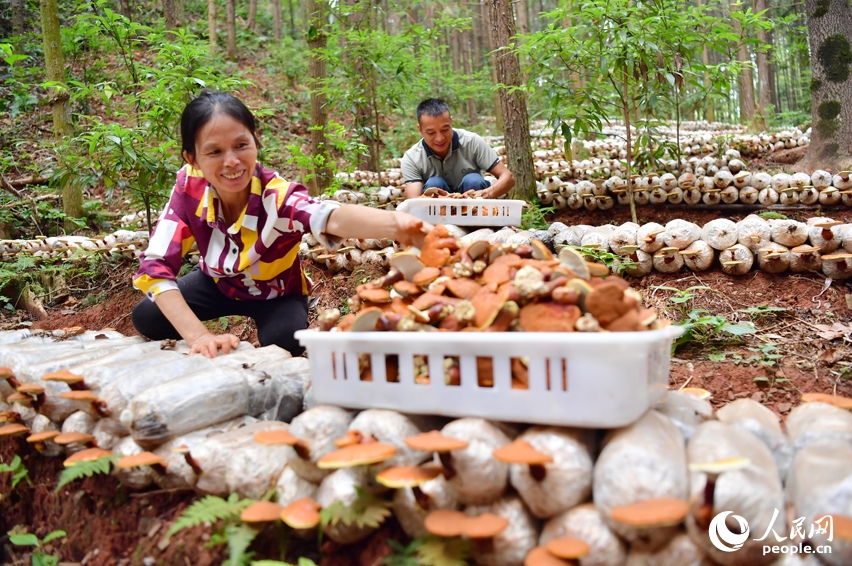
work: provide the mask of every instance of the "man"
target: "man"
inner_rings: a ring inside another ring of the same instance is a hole
[[[401,161],[401,166],[407,198],[419,197],[424,189],[437,188],[439,195],[444,196],[451,192],[486,198],[497,198],[507,193],[515,184],[513,175],[500,161],[495,151],[477,134],[460,129],[453,129],[448,105],[441,99],[426,99],[417,106],[418,129],[423,139],[406,151]],[[493,186],[481,175],[484,170],[498,179]]]

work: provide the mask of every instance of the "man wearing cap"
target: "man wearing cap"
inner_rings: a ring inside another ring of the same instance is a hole
[[[515,183],[513,175],[500,161],[496,153],[483,138],[472,132],[453,128],[448,105],[441,99],[426,99],[417,106],[418,129],[423,138],[406,152],[400,161],[407,198],[417,198],[425,189],[436,188],[440,196],[445,196],[449,193],[462,193],[483,198],[497,198],[508,193]],[[488,172],[498,179],[493,186],[483,178],[482,171]]]

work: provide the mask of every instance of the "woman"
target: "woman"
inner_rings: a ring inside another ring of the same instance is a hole
[[[303,232],[310,231],[326,247],[333,250],[344,238],[392,238],[402,244],[420,246],[432,226],[408,214],[312,199],[303,185],[286,181],[257,162],[258,143],[255,119],[246,106],[230,94],[205,90],[185,107],[181,117],[182,155],[188,164],[179,171],[172,195],[154,230],[133,284],[148,296],[133,309],[132,322],[139,333],[151,339],[184,338],[193,352],[215,358],[220,348],[225,355],[238,346],[240,340],[232,334],[213,335],[201,321],[232,315],[249,316],[256,321],[260,345],[276,344],[298,356],[303,351],[292,333],[307,327],[307,296],[311,288],[297,256]],[[180,280],[176,279],[183,257],[195,241],[202,257],[198,267]]]

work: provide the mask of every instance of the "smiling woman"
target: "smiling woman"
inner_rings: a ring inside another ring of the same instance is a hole
[[[192,346],[192,352],[215,358],[219,349],[226,354],[240,342],[233,334],[214,335],[200,322],[230,315],[248,316],[256,320],[260,345],[276,344],[298,356],[302,350],[292,333],[307,327],[307,299],[311,287],[297,256],[302,235],[309,230],[326,248],[334,250],[344,238],[392,238],[405,245],[420,245],[432,226],[407,214],[313,199],[302,184],[290,182],[257,163],[258,142],[254,117],[243,103],[229,94],[205,90],[185,107],[181,120],[182,152],[187,164],[179,171],[172,195],[153,233],[133,283],[148,297],[133,309],[132,320],[137,331],[151,339],[183,338]],[[197,268],[178,281],[176,277],[183,257],[195,242],[202,258]]]

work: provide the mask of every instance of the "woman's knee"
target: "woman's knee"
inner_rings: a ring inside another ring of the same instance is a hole
[[[307,325],[300,327],[295,327],[292,325],[285,325],[268,325],[258,329],[258,341],[261,346],[276,345],[288,351],[294,357],[301,355],[304,351],[304,346],[303,348],[293,334],[298,330],[306,329]]]
[[[134,327],[139,334],[152,340],[173,339],[177,339],[181,337],[162,313],[157,305],[149,299],[145,298],[134,307],[131,314],[131,319]]]

